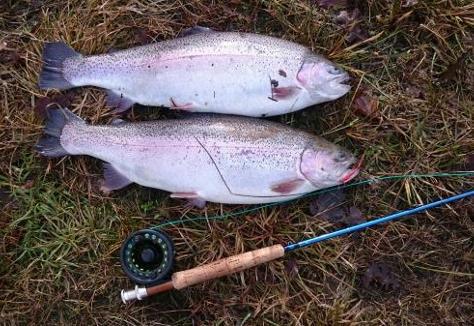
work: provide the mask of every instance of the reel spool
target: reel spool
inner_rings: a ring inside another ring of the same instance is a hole
[[[166,234],[150,229],[143,229],[131,234],[123,244],[120,253],[120,258],[122,269],[131,280],[137,284],[144,285],[154,285],[166,280],[168,280],[173,266],[174,254],[174,245]]]

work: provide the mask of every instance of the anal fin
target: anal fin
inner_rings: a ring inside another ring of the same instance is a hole
[[[106,193],[123,188],[127,186],[133,182],[124,176],[119,172],[109,163],[103,163],[104,175],[104,179],[100,188],[100,190]]]
[[[181,198],[188,199],[188,202],[190,206],[196,207],[201,209],[205,207],[207,201],[199,197],[199,195],[195,192],[175,192],[177,193],[173,193],[169,196],[172,198]]]
[[[206,205],[206,200],[205,200],[201,198],[196,198],[188,200],[188,204],[192,207],[199,208],[199,209],[203,209]]]
[[[122,94],[116,92],[112,90],[107,90],[107,96],[106,103],[108,107],[114,108],[115,113],[121,113],[126,111],[131,108],[134,104],[135,102],[132,100],[126,97]]]

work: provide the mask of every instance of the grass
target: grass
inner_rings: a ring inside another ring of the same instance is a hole
[[[3,208],[0,214],[0,319],[6,324],[210,324],[226,325],[337,324],[377,324],[464,325],[473,323],[473,201],[467,200],[353,236],[337,239],[287,255],[284,259],[228,277],[125,306],[121,304],[118,290],[132,286],[121,271],[117,251],[129,232],[186,216],[214,215],[232,211],[234,207],[211,204],[203,211],[186,209],[181,201],[169,199],[165,193],[135,185],[105,197],[97,189],[102,170],[98,161],[83,157],[47,160],[34,153],[33,146],[41,133],[42,119],[34,109],[41,97],[57,95],[37,90],[43,41],[63,40],[86,55],[175,37],[181,29],[198,24],[218,29],[265,33],[302,43],[344,66],[353,76],[353,90],[343,99],[274,119],[313,132],[365,156],[365,168],[359,179],[396,173],[423,173],[472,169],[473,130],[473,5],[468,1],[349,1],[348,8],[323,8],[316,4],[329,1],[256,1],[186,1],[100,0],[80,1],[3,1],[0,5],[0,200]],[[309,212],[310,197],[288,205],[263,209],[223,221],[197,222],[166,228],[177,249],[176,271],[230,255],[276,243],[284,243],[335,229],[335,225]],[[347,191],[347,204],[357,207],[369,218],[472,188],[472,178],[429,178],[377,183]],[[70,108],[93,123],[108,123],[113,115],[105,108],[104,91],[88,88],[76,90]],[[383,287],[384,281],[363,287],[364,274],[374,262],[386,264],[400,285]],[[378,103],[374,118],[355,112],[359,96],[366,96]],[[127,117],[133,120],[167,117],[166,111],[139,107]],[[336,23],[334,17],[357,8],[361,14],[346,26]],[[357,33],[363,38],[347,41]]]

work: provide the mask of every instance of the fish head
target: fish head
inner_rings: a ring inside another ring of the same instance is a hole
[[[356,158],[348,151],[334,144],[330,144],[330,147],[318,148],[310,148],[305,150],[301,157],[300,170],[306,179],[318,189],[334,186],[349,182],[359,174],[362,160],[356,162]]]
[[[328,101],[334,100],[346,94],[351,89],[351,85],[345,84],[349,79],[349,76],[347,72],[330,61],[324,58],[317,56],[309,58],[304,62],[297,75],[297,80],[309,93],[311,97],[316,103],[320,103]]]

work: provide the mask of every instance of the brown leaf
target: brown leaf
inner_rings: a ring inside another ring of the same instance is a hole
[[[331,223],[343,226],[350,226],[361,223],[366,221],[359,209],[353,206],[349,207],[342,205],[345,200],[345,194],[340,190],[332,192],[326,193],[320,195],[311,202],[309,208],[311,214],[319,217]]]
[[[137,44],[144,45],[151,43],[155,40],[154,39],[152,35],[153,34],[150,30],[143,28],[139,28],[139,27],[135,29],[135,40]]]
[[[376,287],[380,287],[386,291],[391,290],[396,290],[400,288],[399,282],[396,276],[393,272],[391,267],[383,262],[376,262],[371,264],[365,272],[362,278],[362,284],[364,288],[368,289]]]
[[[362,223],[366,221],[366,220],[363,216],[362,212],[357,208],[353,206],[349,208],[348,213],[344,221],[348,226],[350,226]]]
[[[344,8],[348,6],[348,1],[346,0],[314,0],[315,3],[324,8],[328,8],[332,7],[335,8]]]
[[[19,55],[17,51],[11,50],[1,50],[0,53],[0,63],[2,64],[6,64],[15,66],[21,64],[23,61],[22,57]]]
[[[289,276],[293,277],[297,275],[298,273],[298,267],[296,259],[292,258],[290,258],[287,262],[285,266],[285,271]]]
[[[467,155],[464,161],[464,169],[467,171],[474,171],[474,153],[472,153]]]
[[[68,107],[72,103],[75,94],[74,91],[68,91],[68,92],[50,97],[42,97],[37,99],[35,104],[34,111],[38,117],[45,118],[46,116],[47,109],[52,106],[58,106],[62,108]]]
[[[334,21],[337,24],[343,26],[347,34],[345,38],[349,44],[362,41],[368,38],[369,34],[364,30],[360,26],[360,21],[359,19],[361,15],[359,10],[357,8],[351,11],[349,10],[342,10],[335,16]]]
[[[371,119],[375,119],[380,117],[379,106],[379,102],[378,97],[373,96],[369,91],[361,90],[356,96],[353,102],[352,107],[354,112],[359,115]]]
[[[3,206],[8,203],[12,200],[11,193],[7,190],[3,188],[0,188],[0,204],[4,205]]]
[[[34,180],[30,179],[32,180],[27,180],[24,184],[19,187],[22,189],[27,190],[33,188],[34,184]]]
[[[461,72],[464,67],[465,63],[465,59],[467,58],[468,54],[464,53],[453,63],[447,66],[446,70],[442,73],[439,76],[440,79],[444,81],[455,81],[457,78],[458,73]]]
[[[345,26],[349,25],[355,22],[360,16],[360,12],[357,8],[351,11],[347,10],[342,10],[335,16],[334,21],[337,24]]]
[[[38,9],[42,7],[44,4],[44,0],[31,0],[30,5],[31,3],[31,5],[34,9]]]
[[[310,204],[309,209],[311,214],[314,215],[322,214],[324,218],[331,222],[337,222],[341,217],[341,213],[337,206],[341,205],[345,199],[345,194],[340,190],[331,192],[324,193],[316,197]]]
[[[405,89],[405,93],[410,97],[418,99],[425,99],[425,91],[416,86],[412,85],[408,85]]]
[[[351,44],[362,41],[368,38],[369,36],[367,32],[360,27],[358,26],[353,26],[355,27],[351,28],[347,36],[346,37],[346,41],[350,44]]]
[[[402,3],[402,7],[410,7],[416,5],[418,2],[418,0],[404,0],[403,5]]]

